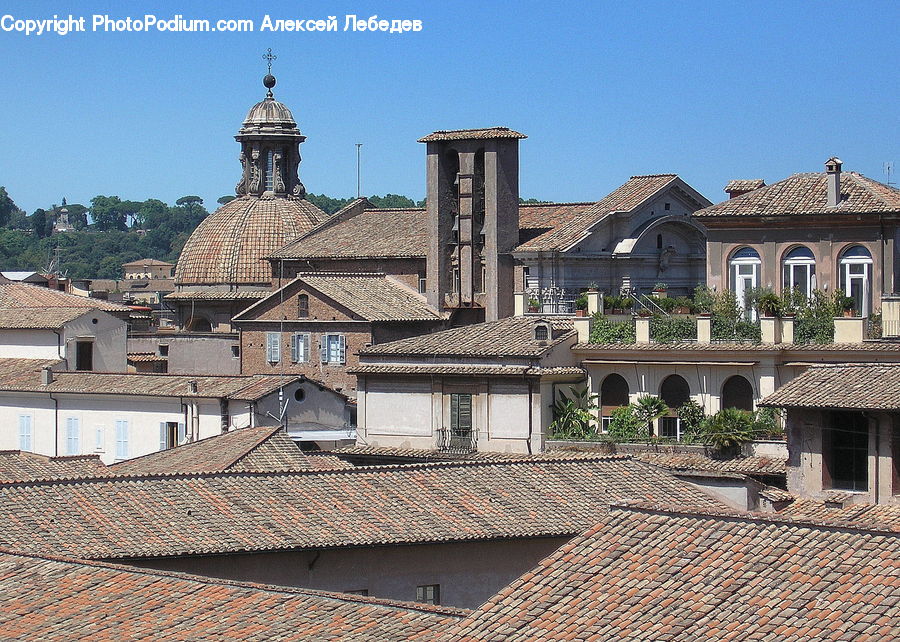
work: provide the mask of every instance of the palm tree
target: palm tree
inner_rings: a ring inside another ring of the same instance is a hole
[[[668,414],[669,409],[665,402],[659,397],[652,395],[641,395],[634,403],[634,413],[636,417],[647,424],[648,436],[653,436],[652,424],[658,419]]]

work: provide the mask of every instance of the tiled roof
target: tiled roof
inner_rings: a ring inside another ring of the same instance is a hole
[[[900,364],[836,364],[832,365],[814,365],[762,400],[760,405],[782,407],[831,408],[869,410],[900,410]]]
[[[155,266],[163,266],[174,267],[174,264],[167,262],[155,259],[141,259],[122,264],[122,267],[132,267]]]
[[[166,295],[164,299],[178,301],[182,300],[187,301],[195,300],[197,301],[240,300],[260,300],[270,295],[272,290],[245,290],[227,291],[205,290],[185,290]]]
[[[308,470],[312,468],[307,458],[280,427],[265,426],[239,429],[195,442],[113,464],[108,469],[110,474],[123,475],[155,475],[231,471],[250,471],[263,472]]]
[[[108,469],[97,455],[88,455],[53,457],[29,452],[17,451],[0,451],[0,482],[7,482],[80,477],[104,473]]]
[[[337,456],[326,452],[311,451],[303,453],[306,457],[311,469],[316,470],[330,470],[354,468],[353,464],[344,460]]]
[[[129,352],[127,355],[127,360],[131,362],[167,362],[168,358],[157,354],[153,352]]]
[[[277,375],[247,375],[219,376],[136,373],[54,372],[52,382],[46,386],[41,383],[41,367],[54,365],[57,361],[18,359],[0,359],[0,390],[28,392],[56,392],[98,394],[119,394],[123,395],[222,398],[255,401],[285,385],[297,380],[297,376],[282,377]],[[191,382],[197,382],[197,394],[190,393]]]
[[[823,173],[806,173],[796,174],[774,184],[759,188],[737,197],[698,211],[693,215],[702,218],[744,216],[785,216],[823,214],[894,213],[900,212],[900,190],[880,183],[855,172],[841,172],[841,200],[836,207],[827,207],[827,175]]]
[[[565,251],[586,236],[589,232],[590,228],[610,213],[620,211],[629,212],[677,180],[676,174],[662,174],[658,175],[634,176],[598,202],[587,208],[572,208],[563,222],[544,233],[519,245],[516,251]]]
[[[302,283],[316,290],[363,319],[370,321],[438,321],[442,317],[428,305],[423,297],[406,286],[382,273],[315,272],[298,274],[296,279],[283,287],[287,288],[297,283]],[[265,306],[271,301],[278,301],[283,294],[283,288],[270,294],[267,298],[236,316],[235,320],[253,319],[253,310],[258,307]]]
[[[18,308],[6,309],[0,308],[0,329],[60,329],[67,323],[91,311],[84,308]]]
[[[699,471],[770,475],[784,475],[786,471],[786,461],[764,457],[737,457],[725,459],[715,459],[697,454],[669,453],[640,453],[634,455],[635,459],[672,470],[686,471],[691,470]]]
[[[724,191],[729,193],[737,191],[744,192],[748,192],[765,186],[765,181],[762,179],[736,179],[731,181],[725,186]]]
[[[840,524],[870,529],[883,530],[892,530],[900,534],[900,505],[894,504],[872,504],[866,503],[850,504],[843,507],[832,507],[827,505],[825,501],[802,498],[798,498],[777,512],[778,514],[799,519],[834,522]]]
[[[464,356],[539,356],[574,333],[571,319],[528,317],[509,317],[499,320],[471,325],[376,345],[360,351],[360,355],[424,355]],[[533,330],[536,320],[545,321],[551,325],[553,335],[550,341],[533,341]]]
[[[353,374],[361,374],[366,375],[373,374],[394,375],[399,374],[481,376],[542,376],[557,375],[586,376],[586,371],[577,367],[566,367],[544,368],[521,365],[500,365],[458,364],[393,364],[372,363],[359,365],[347,371]]]
[[[307,234],[288,245],[271,253],[273,258],[313,259],[330,258],[424,258],[426,254],[426,211],[420,208],[402,209],[364,209],[352,203]]]
[[[527,136],[506,127],[493,127],[491,128],[452,130],[438,130],[419,139],[418,142],[422,143],[436,141],[447,141],[477,139],[490,139],[503,138],[522,139],[527,138]]]
[[[576,344],[572,349],[581,352],[627,351],[648,352],[656,351],[679,354],[696,351],[705,352],[724,352],[733,351],[756,352],[781,352],[787,355],[801,355],[805,353],[840,352],[874,352],[893,353],[900,352],[900,343],[869,341],[862,343],[798,344],[766,344],[749,342],[721,341],[706,343],[691,341],[677,341],[673,342],[628,343]]]
[[[267,284],[272,281],[271,266],[265,257],[311,229],[326,218],[325,214],[308,200],[289,197],[270,197],[242,196],[231,201],[203,220],[186,242],[177,263],[175,277],[177,285],[210,284]]]
[[[24,555],[0,550],[0,638],[7,640],[163,640],[219,641],[223,640],[319,642],[395,642],[401,640],[431,641],[467,612],[463,610],[304,589],[239,582],[57,557]]]
[[[557,457],[477,462],[449,462],[286,473],[231,473],[75,480],[64,482],[0,485],[0,545],[34,553],[51,550],[84,558],[107,559],[272,550],[444,542],[487,539],[567,536],[579,533],[597,521],[609,503],[626,499],[661,501],[721,509],[719,502],[662,470],[625,457]]]
[[[531,454],[478,451],[462,454],[420,449],[356,445],[339,448],[333,451],[339,457],[361,455],[375,457],[406,458],[421,461],[492,461],[531,460],[535,459],[550,460],[554,459],[569,460],[582,458],[587,459],[592,459],[599,456],[596,451],[550,451]]]
[[[98,299],[69,294],[44,287],[32,285],[25,283],[1,283],[0,288],[0,309],[41,309],[60,308],[97,309],[112,312],[130,312],[129,307]]]
[[[752,516],[703,514],[662,510],[613,508],[605,520],[563,547],[493,597],[440,639],[448,641],[515,642],[578,640],[604,641],[635,640],[657,641],[742,640],[782,642],[788,640],[883,640],[900,638],[900,538],[892,534],[858,531]]]

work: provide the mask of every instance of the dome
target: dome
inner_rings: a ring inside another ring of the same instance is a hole
[[[206,285],[268,286],[272,280],[271,266],[265,257],[299,237],[328,216],[306,199],[287,197],[271,197],[241,196],[224,205],[202,221],[185,243],[177,264],[175,278],[177,286]]]
[[[289,108],[284,104],[271,97],[268,97],[251,107],[243,123],[238,135],[269,134],[301,136],[295,120]]]

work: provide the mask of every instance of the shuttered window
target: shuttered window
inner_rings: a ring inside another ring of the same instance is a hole
[[[279,363],[281,359],[280,350],[280,333],[276,332],[266,332],[266,349],[267,361],[270,363]]]
[[[76,455],[80,454],[80,427],[78,418],[71,417],[66,419],[66,455]]]
[[[124,420],[116,420],[116,459],[128,459],[128,436],[129,429],[128,422]]]
[[[340,334],[327,334],[323,335],[321,349],[321,359],[323,363],[342,364],[346,363],[346,343],[344,335]]]
[[[28,452],[32,451],[32,417],[29,415],[19,415],[19,450]]]
[[[472,431],[472,395],[467,393],[452,393],[450,396],[450,422],[452,431],[456,433],[467,433]]]
[[[295,363],[305,363],[310,361],[310,333],[296,333],[292,335],[291,350],[291,361]]]

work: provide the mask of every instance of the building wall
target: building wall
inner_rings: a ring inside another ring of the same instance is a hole
[[[178,571],[223,578],[340,592],[366,590],[370,596],[415,602],[417,585],[440,584],[441,604],[466,608],[475,608],[566,542],[569,538],[536,538],[474,542],[292,551],[286,552],[138,560],[124,560],[127,564],[149,568]]]
[[[109,463],[116,461],[116,421],[128,421],[127,457],[131,458],[159,451],[160,441],[160,422],[174,422],[185,423],[190,433],[194,410],[189,403],[185,409],[182,405],[183,398],[115,395],[90,395],[0,392],[0,449],[20,449],[19,416],[24,415],[31,416],[32,451],[49,456],[76,454],[99,454],[102,461]],[[196,409],[198,420],[196,424],[201,439],[219,434],[222,430],[219,400],[197,399]],[[79,452],[69,452],[67,445],[67,418],[77,418],[79,422]]]
[[[363,258],[357,259],[314,259],[310,261],[283,261],[283,277],[277,278],[280,271],[280,262],[274,262],[273,273],[276,277],[272,288],[276,290],[291,281],[301,272],[333,272],[350,273],[354,272],[383,273],[395,278],[414,290],[418,292],[418,277],[425,274],[425,258],[386,259]]]
[[[127,324],[122,320],[101,311],[94,310],[66,324],[63,329],[63,339],[65,347],[65,356],[69,370],[74,370],[76,365],[76,342],[87,337],[93,342],[93,370],[99,372],[127,372]]]
[[[789,409],[787,415],[788,466],[787,471],[787,485],[789,491],[806,497],[828,499],[833,489],[829,487],[824,478],[825,459],[823,435],[823,429],[829,425],[831,411],[816,409]],[[895,427],[900,421],[900,417],[893,413],[874,412],[867,413],[869,430],[868,465],[868,491],[838,491],[849,496],[851,503],[875,503],[900,504],[900,480],[895,479],[895,465],[892,454],[900,451],[892,442],[899,433]]]
[[[48,359],[61,359],[64,355],[61,344],[60,336],[51,330],[0,330],[0,358]]]
[[[167,373],[172,374],[189,374],[234,375],[240,374],[240,341],[238,333],[218,334],[172,333],[163,332],[159,333],[132,333],[128,336],[127,345],[128,352],[151,352],[167,357]],[[162,355],[160,345],[167,347],[167,355]]]
[[[720,223],[708,230],[707,255],[707,285],[711,288],[722,289],[731,287],[729,275],[729,262],[732,254],[742,247],[751,247],[759,253],[761,261],[758,284],[782,292],[783,257],[796,246],[803,245],[810,249],[815,257],[817,288],[831,292],[840,285],[839,259],[844,250],[855,245],[862,245],[868,249],[873,259],[872,272],[873,310],[880,307],[879,297],[884,282],[884,292],[893,292],[894,238],[896,232],[892,226],[885,233],[883,260],[879,226],[855,221],[853,225],[824,221],[819,217],[805,217],[796,225],[785,224],[760,226],[742,225],[739,220],[733,227],[719,227]],[[883,274],[883,265],[888,267],[888,274]]]
[[[350,432],[350,420],[345,397],[310,381],[296,381],[285,386],[281,397],[276,393],[268,396],[255,404],[255,425],[272,425],[283,423],[276,418],[282,417],[281,408],[285,408],[283,422],[292,438],[299,440],[321,440],[320,433],[329,429],[342,433],[333,435],[334,439],[347,439]],[[252,417],[246,412],[247,402],[231,402],[233,406],[243,407],[245,413],[243,421],[249,422]],[[237,424],[238,419],[232,416],[232,423],[239,428],[249,423]]]

